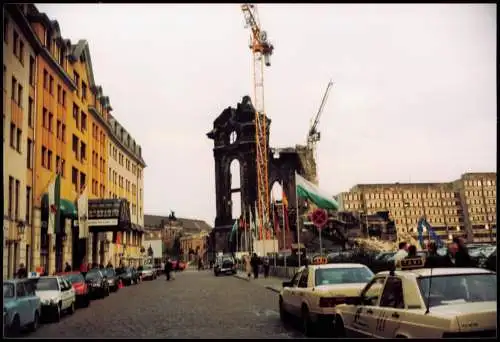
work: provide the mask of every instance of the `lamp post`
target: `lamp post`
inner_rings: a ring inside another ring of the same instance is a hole
[[[18,235],[20,240],[21,238],[24,234],[25,230],[25,222],[23,221],[18,221],[17,223]]]

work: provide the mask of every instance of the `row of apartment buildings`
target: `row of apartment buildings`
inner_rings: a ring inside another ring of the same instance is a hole
[[[11,277],[21,262],[30,271],[42,268],[51,273],[67,262],[76,267],[84,261],[101,263],[114,262],[129,255],[140,255],[143,220],[143,170],[145,166],[140,146],[111,113],[112,109],[109,98],[95,81],[88,41],[82,39],[75,43],[62,37],[58,22],[41,13],[34,4],[4,5],[3,36],[3,126],[4,184],[4,277]],[[123,227],[92,227],[83,240],[79,236],[76,201],[85,188],[89,198],[89,222],[111,212],[111,207],[119,204],[123,219],[119,220]],[[61,196],[62,230],[50,238],[47,234],[48,204],[47,187],[57,173],[61,176]]]
[[[414,183],[404,184],[400,183],[388,184],[359,184],[349,190],[336,196],[342,211],[361,213],[370,215],[380,211],[389,211],[391,219],[395,222],[397,232],[403,235],[410,234],[416,238],[417,234],[416,230],[418,220],[424,216],[442,240],[448,241],[455,236],[466,236],[468,241],[481,243],[492,242],[496,241],[496,173],[465,173],[458,180],[442,183]]]

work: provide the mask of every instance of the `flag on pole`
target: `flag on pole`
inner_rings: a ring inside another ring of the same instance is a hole
[[[283,218],[284,230],[289,231],[289,227],[288,214],[288,201],[285,193],[283,190],[282,195],[282,202],[283,214]]]
[[[253,217],[251,207],[249,207],[249,214],[250,228],[252,239],[256,239],[256,226]]]
[[[261,238],[262,240],[260,225],[260,221],[259,219],[257,206],[255,206],[255,222],[256,234],[260,240]]]
[[[339,204],[333,198],[333,196],[329,195],[325,192],[320,189],[315,185],[296,173],[295,174],[296,193],[299,197],[303,198],[312,202],[317,206],[322,209],[333,209],[335,210],[339,208]]]
[[[48,229],[48,235],[55,235],[56,232],[59,232],[60,219],[60,175],[57,173],[53,181],[49,184],[48,191],[48,204],[49,208]]]
[[[239,220],[237,219],[236,219],[233,224],[229,239],[230,243],[231,242],[233,241],[233,237],[237,231],[238,229],[238,224]]]
[[[88,196],[86,187],[84,188],[77,201],[78,218],[79,238],[87,238],[89,234],[88,227]]]

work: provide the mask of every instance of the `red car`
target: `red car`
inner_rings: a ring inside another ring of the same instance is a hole
[[[174,270],[178,270],[182,271],[185,270],[186,266],[186,263],[182,261],[175,260],[171,260],[172,265],[172,269]]]
[[[81,272],[68,272],[64,273],[57,274],[63,277],[69,282],[71,283],[75,291],[77,305],[81,307],[88,307],[90,304],[90,296],[89,289]]]

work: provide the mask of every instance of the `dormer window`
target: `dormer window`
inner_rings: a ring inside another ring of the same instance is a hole
[[[59,57],[58,61],[61,67],[64,68],[64,62],[65,52],[65,48],[63,47],[62,46],[59,52]]]
[[[127,136],[127,147],[130,147],[130,136]]]

